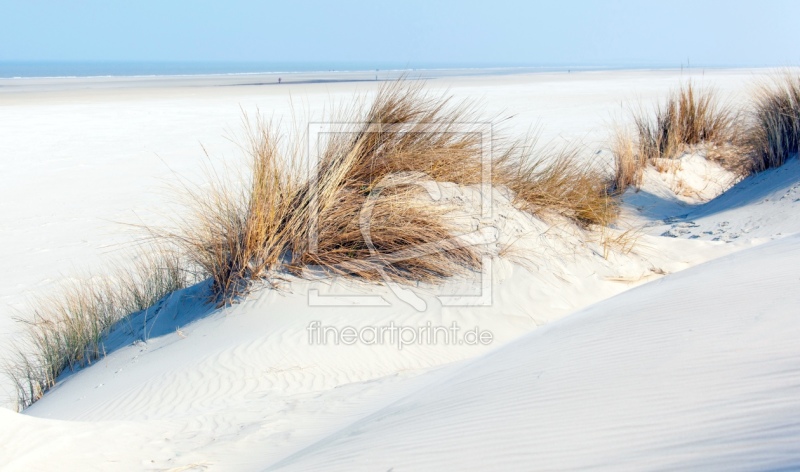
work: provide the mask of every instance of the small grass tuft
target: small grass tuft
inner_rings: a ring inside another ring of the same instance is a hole
[[[655,158],[677,158],[690,147],[702,144],[710,145],[725,144],[733,141],[736,128],[736,115],[730,107],[720,105],[716,94],[713,89],[697,91],[691,82],[676,91],[672,92],[665,102],[657,106],[654,118],[640,112],[634,114],[634,121],[641,150],[648,161]]]
[[[628,187],[632,186],[637,188],[641,186],[644,169],[647,164],[646,154],[640,149],[638,143],[633,135],[627,132],[621,127],[616,127],[611,142],[611,151],[614,157],[614,176],[610,186],[610,192],[616,194],[622,194]]]

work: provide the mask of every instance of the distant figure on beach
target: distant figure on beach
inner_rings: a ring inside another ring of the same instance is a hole
[[[280,84],[282,79],[279,77],[278,80],[279,85]]]

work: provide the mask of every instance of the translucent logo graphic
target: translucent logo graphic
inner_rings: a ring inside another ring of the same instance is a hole
[[[492,125],[488,123],[465,123],[449,126],[447,133],[479,134],[481,146],[481,177],[476,200],[468,206],[474,214],[468,215],[479,223],[475,230],[440,241],[413,246],[388,255],[379,254],[373,242],[372,231],[372,218],[373,212],[383,193],[393,187],[413,185],[421,187],[433,203],[442,201],[444,193],[441,185],[423,173],[413,172],[399,172],[386,175],[375,185],[367,196],[358,215],[358,225],[365,244],[375,260],[380,262],[376,268],[382,280],[399,302],[409,305],[418,311],[426,311],[427,303],[414,289],[394,282],[386,272],[386,265],[400,261],[420,258],[442,251],[445,246],[449,250],[465,247],[486,245],[497,241],[498,230],[491,225],[492,209]],[[315,254],[319,247],[319,223],[320,213],[318,172],[322,145],[333,134],[352,134],[363,132],[366,123],[310,123],[308,135],[308,175],[312,192],[310,203],[309,253]],[[483,255],[476,283],[479,293],[444,293],[435,295],[442,306],[489,306],[492,302],[491,256]],[[312,288],[308,294],[309,306],[359,306],[386,307],[394,305],[383,296],[346,293],[320,293],[320,289]],[[410,129],[415,133],[442,133],[440,125],[420,123],[404,123],[402,129],[381,123],[379,132],[398,133]]]

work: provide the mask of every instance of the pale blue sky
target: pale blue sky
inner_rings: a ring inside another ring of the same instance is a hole
[[[644,64],[677,65],[688,60],[697,65],[800,65],[800,0],[723,1],[681,0],[651,2],[555,0],[538,2],[492,0],[472,1],[289,1],[89,0],[0,0],[0,60],[234,61],[285,62],[289,61],[390,62],[417,65],[425,63],[608,64]]]

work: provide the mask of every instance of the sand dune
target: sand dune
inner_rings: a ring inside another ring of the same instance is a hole
[[[288,277],[281,290],[257,289],[240,303],[218,310],[205,302],[203,284],[174,293],[152,317],[137,316],[108,336],[108,354],[95,364],[62,377],[56,386],[21,415],[0,408],[0,458],[7,469],[235,470],[652,469],[790,469],[800,467],[800,372],[798,368],[797,267],[800,260],[800,164],[795,160],[732,185],[731,175],[695,154],[686,154],[674,175],[647,170],[642,190],[625,193],[622,220],[614,235],[633,227],[638,241],[633,248],[605,247],[596,235],[556,218],[543,219],[518,210],[503,192],[494,192],[492,221],[502,240],[492,248],[491,307],[442,306],[437,295],[475,291],[476,280],[451,280],[440,286],[413,286],[429,308],[421,313],[387,287],[348,280],[304,280]],[[1,251],[0,292],[0,358],[19,328],[10,320],[30,294],[46,291],[76,267],[95,267],[112,257],[125,258],[139,233],[117,221],[160,224],[178,210],[165,188],[179,177],[197,183],[202,177],[202,142],[216,162],[237,163],[238,148],[222,135],[236,134],[242,111],[268,110],[287,127],[293,102],[313,116],[334,100],[350,100],[355,91],[373,93],[375,84],[347,82],[228,87],[152,79],[144,86],[82,84],[53,90],[51,83],[0,95],[0,125],[11,132],[0,144],[0,178]],[[630,71],[435,78],[429,84],[435,91],[449,88],[456,97],[481,97],[490,116],[515,116],[501,125],[520,135],[539,122],[545,140],[581,139],[588,159],[609,159],[605,144],[610,121],[633,99],[648,104],[689,76],[742,101],[752,79],[765,71]],[[490,344],[446,343],[314,344],[310,329],[314,322],[341,330],[388,326],[453,326],[491,332]],[[331,302],[330,294],[379,296],[385,306],[356,306]],[[459,199],[475,189],[444,185],[446,198]],[[512,240],[519,253],[499,251]]]
[[[800,237],[794,235],[671,275],[575,313],[463,366],[457,372],[444,374],[434,383],[273,465],[270,470],[488,470],[555,470],[598,469],[631,470],[792,470],[800,465],[800,371],[797,339],[800,329],[797,264],[800,260]]]

